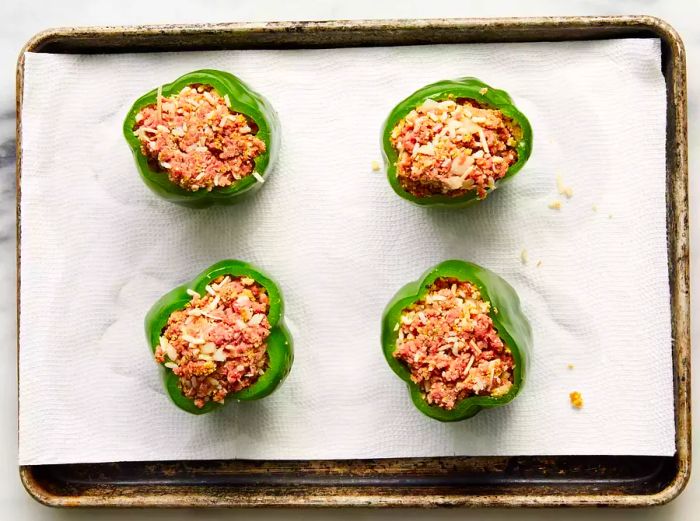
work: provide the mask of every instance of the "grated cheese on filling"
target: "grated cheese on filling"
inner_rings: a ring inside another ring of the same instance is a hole
[[[514,122],[505,116],[500,110],[483,107],[473,100],[460,99],[440,101],[428,100],[412,111],[392,129],[391,142],[398,153],[397,166],[398,179],[404,189],[418,198],[434,195],[460,196],[474,190],[481,200],[495,187],[495,182],[505,176],[509,167],[517,161],[516,139],[515,134],[519,131]]]
[[[255,135],[257,127],[242,114],[231,111],[227,96],[221,97],[212,87],[200,85],[185,86],[179,93],[168,97],[163,97],[159,88],[156,104],[145,107],[136,115],[134,133],[141,143],[141,151],[158,170],[168,175],[169,180],[186,190],[195,191],[202,189],[209,191],[215,188],[224,188],[254,172],[254,159],[266,151],[265,143]]]
[[[266,341],[270,333],[270,325],[267,319],[269,307],[269,298],[265,289],[251,279],[220,276],[207,286],[203,296],[193,290],[187,291],[192,300],[182,309],[171,314],[161,336],[155,354],[156,361],[163,364],[179,377],[179,385],[183,394],[194,401],[195,405],[200,408],[210,401],[223,403],[228,393],[240,391],[255,383],[265,371],[269,362]]]
[[[470,283],[447,278],[442,278],[435,281],[424,298],[402,311],[394,357],[406,364],[410,371],[412,381],[420,387],[427,402],[449,410],[459,401],[467,397],[479,395],[501,396],[509,392],[513,382],[514,361],[510,350],[500,338],[489,315],[490,303],[483,300],[477,287]]]

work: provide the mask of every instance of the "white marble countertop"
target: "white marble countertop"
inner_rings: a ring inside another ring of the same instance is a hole
[[[346,519],[360,517],[364,519],[430,519],[438,515],[435,511],[375,510],[262,510],[241,512],[221,511],[194,512],[190,511],[72,511],[49,509],[33,501],[22,488],[17,471],[17,451],[16,338],[14,284],[15,278],[15,141],[15,69],[17,56],[23,44],[37,31],[56,26],[116,25],[126,24],[334,19],[576,15],[647,14],[663,18],[679,31],[685,42],[688,66],[689,129],[691,166],[690,186],[691,222],[698,210],[694,195],[700,182],[693,175],[693,160],[700,151],[700,38],[696,23],[700,10],[700,0],[630,0],[613,2],[602,0],[561,2],[548,0],[486,2],[463,0],[434,0],[427,2],[379,2],[375,0],[326,0],[320,3],[309,0],[295,2],[260,0],[236,3],[224,0],[211,0],[197,4],[191,0],[150,1],[124,0],[112,3],[100,0],[90,2],[38,0],[34,2],[6,0],[0,6],[0,167],[0,283],[9,296],[0,302],[0,343],[4,348],[0,362],[3,385],[0,389],[0,403],[5,414],[0,426],[0,509],[8,519],[114,519],[126,516],[130,519],[185,519],[194,515],[208,519],[222,519],[236,514],[256,519]],[[689,486],[679,498],[666,506],[647,510],[578,509],[565,511],[567,519],[691,519],[700,507],[700,485],[697,479],[691,479]],[[563,515],[561,511],[509,510],[448,510],[439,513],[442,518],[515,519],[556,519]],[[695,274],[699,273],[694,249],[691,253],[692,286],[698,287]],[[693,337],[697,336],[698,322],[693,322]],[[691,231],[691,248],[698,243]],[[204,10],[194,5],[207,5]]]

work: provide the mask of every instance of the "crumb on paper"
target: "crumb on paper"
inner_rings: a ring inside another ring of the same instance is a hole
[[[593,212],[597,212],[598,208],[596,204],[593,204],[592,207],[591,206]]]
[[[556,181],[557,189],[560,195],[563,195],[570,199],[573,195],[573,190],[570,186],[565,186],[562,176],[560,174],[556,174]]]
[[[553,200],[555,201],[550,202],[548,206],[551,209],[560,210],[562,206],[562,205],[561,201],[557,200]]]
[[[583,407],[583,399],[581,393],[577,391],[576,391],[569,393],[570,401],[573,408],[580,409]]]
[[[372,171],[376,171],[375,172],[380,170],[380,164],[377,160],[373,160],[371,163],[371,167]]]
[[[613,214],[611,213],[609,214],[608,215],[608,219],[612,219],[613,218]]]
[[[574,364],[570,363],[567,366],[567,368],[571,370],[574,369]]]
[[[520,259],[522,264],[527,264],[528,260],[528,253],[526,249],[522,249],[520,255]]]
[[[542,266],[542,260],[538,260],[537,264],[536,265],[537,269],[538,268]]]
[[[557,189],[560,194],[563,193],[564,188],[563,179],[561,175],[560,174],[556,174],[556,183]]]
[[[488,88],[484,87],[480,89],[479,92],[482,95],[486,95],[487,91],[488,93]]]

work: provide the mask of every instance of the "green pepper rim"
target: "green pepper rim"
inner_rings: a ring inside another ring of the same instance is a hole
[[[164,371],[164,385],[171,399],[178,407],[192,414],[204,414],[224,406],[232,401],[247,401],[261,399],[275,391],[290,372],[293,361],[293,343],[291,335],[283,320],[284,305],[282,295],[276,283],[259,269],[248,263],[238,260],[222,260],[204,270],[189,282],[175,288],[163,296],[151,307],[145,318],[145,330],[148,343],[153,354],[158,346],[161,333],[171,313],[184,307],[192,299],[186,289],[192,289],[203,295],[206,291],[205,287],[216,278],[223,275],[250,277],[266,289],[270,302],[267,316],[271,327],[271,331],[267,341],[267,350],[269,358],[268,367],[255,383],[244,389],[228,395],[224,404],[208,401],[203,408],[196,407],[193,401],[182,394],[178,386],[178,377],[169,369],[158,363]]]
[[[472,417],[483,409],[498,407],[507,404],[515,398],[523,386],[528,369],[529,355],[532,349],[532,331],[528,321],[522,312],[519,298],[514,288],[502,278],[489,270],[472,263],[460,260],[447,260],[429,269],[416,281],[408,283],[398,291],[385,308],[382,318],[382,330],[381,339],[384,356],[394,373],[407,383],[413,403],[421,412],[434,419],[445,422],[459,421]],[[440,278],[455,278],[461,281],[467,281],[477,286],[483,298],[491,303],[490,316],[499,335],[510,350],[514,359],[513,384],[509,392],[502,396],[475,396],[462,399],[450,411],[435,405],[429,405],[425,400],[418,385],[411,380],[408,367],[393,356],[398,336],[395,326],[400,323],[401,314],[404,309],[424,297],[434,282]]]
[[[209,69],[204,69],[191,72],[180,77],[171,83],[162,85],[162,96],[166,97],[179,93],[185,86],[200,84],[213,87],[221,96],[228,95],[231,110],[243,114],[258,126],[257,137],[266,143],[266,151],[255,159],[255,169],[265,181],[276,161],[280,149],[279,124],[278,116],[269,102],[232,73]],[[171,181],[166,173],[152,169],[146,156],[142,153],[139,140],[133,133],[136,115],[146,106],[157,103],[157,88],[145,94],[135,101],[124,120],[123,133],[135,159],[141,178],[152,191],[164,199],[183,206],[194,208],[204,208],[216,204],[232,204],[239,202],[241,198],[258,190],[261,184],[253,175],[249,175],[223,188],[216,188],[210,191],[202,189],[193,192],[182,188]]]
[[[531,125],[525,115],[518,110],[507,92],[492,87],[474,77],[464,77],[459,79],[439,81],[423,87],[396,105],[384,123],[382,131],[382,151],[387,177],[392,188],[399,196],[417,205],[428,207],[441,207],[462,208],[485,199],[479,199],[474,189],[461,196],[455,197],[436,195],[424,197],[417,197],[404,189],[397,176],[396,162],[398,158],[398,153],[391,143],[391,132],[399,122],[407,116],[409,112],[429,99],[437,101],[453,98],[464,98],[471,99],[489,107],[498,109],[517,123],[522,132],[517,144],[518,160],[508,168],[506,175],[495,183],[489,193],[510,180],[521,170],[531,155],[533,134]],[[482,94],[484,88],[488,89]]]

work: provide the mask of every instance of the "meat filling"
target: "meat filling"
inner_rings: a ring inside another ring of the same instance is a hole
[[[254,159],[267,150],[265,143],[256,136],[257,126],[242,114],[234,112],[229,108],[230,102],[227,95],[222,97],[212,87],[201,85],[185,86],[178,94],[167,97],[158,96],[157,103],[145,107],[136,115],[134,133],[141,143],[141,150],[155,169],[167,174],[170,181],[188,191],[207,190],[226,187],[251,174],[256,175]]]
[[[424,299],[416,302],[402,312],[394,356],[409,368],[412,381],[416,383],[424,394],[427,403],[450,410],[461,400],[473,396],[503,396],[512,387],[514,362],[511,352],[499,336],[489,315],[490,303],[482,299],[478,288],[471,283],[449,278],[442,278],[435,281]]]
[[[179,385],[183,394],[194,401],[195,405],[200,408],[210,401],[222,403],[229,393],[243,390],[256,382],[268,367],[267,340],[270,333],[270,325],[267,318],[269,299],[266,290],[252,279],[244,277],[233,278],[227,275],[219,277],[206,287],[206,294],[200,295],[191,289],[187,291],[193,298],[183,309],[175,311],[171,314],[160,338],[160,343],[155,352],[156,361],[163,364],[179,377]]]
[[[441,101],[428,100],[408,114],[392,131],[391,142],[398,153],[396,168],[399,182],[406,191],[419,198],[437,195],[460,196],[472,191],[476,192],[478,198],[483,199],[499,179],[505,176],[509,167],[517,161],[516,136],[520,131],[516,124],[499,110],[480,106],[477,102],[467,99],[448,100]]]

